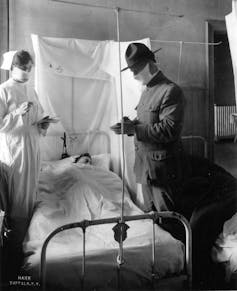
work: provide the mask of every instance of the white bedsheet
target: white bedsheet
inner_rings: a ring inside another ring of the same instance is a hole
[[[226,281],[230,281],[229,280],[232,274],[237,272],[237,214],[233,215],[231,219],[227,220],[224,224],[222,233],[221,233],[216,241],[214,248],[213,246],[212,254],[214,261],[225,264],[226,274]]]
[[[95,166],[74,164],[70,158],[61,161],[53,162],[43,165],[40,180],[38,201],[40,201],[32,219],[24,245],[25,253],[30,255],[26,258],[25,269],[37,280],[41,249],[44,239],[56,228],[65,224],[86,219],[90,220],[120,216],[122,180],[115,174]],[[112,230],[113,224],[106,224],[87,228],[86,235],[87,270],[86,275],[88,288],[104,286],[116,286],[117,275],[116,270],[116,260],[118,244],[114,239],[114,234]],[[78,229],[72,229],[60,233],[50,242],[47,251],[47,279],[50,284],[73,287],[80,285],[82,242],[82,231]],[[151,281],[151,258],[152,222],[145,220],[129,222],[128,236],[124,243],[124,253],[125,263],[122,268],[123,285],[139,287]],[[184,261],[184,255],[183,244],[174,238],[167,232],[156,226],[156,271],[160,277],[170,274],[178,273],[183,269]],[[138,215],[143,213],[132,201],[126,191],[125,196],[124,215]]]

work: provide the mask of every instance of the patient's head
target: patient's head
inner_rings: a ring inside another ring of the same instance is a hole
[[[92,158],[90,154],[88,153],[84,153],[79,156],[75,158],[75,163],[90,164],[91,166],[92,162]]]

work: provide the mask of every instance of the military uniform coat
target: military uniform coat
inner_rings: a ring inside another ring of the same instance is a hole
[[[137,182],[143,184],[155,183],[157,185],[165,185],[173,180],[179,180],[181,175],[180,154],[182,149],[181,144],[181,133],[183,126],[184,117],[185,99],[180,87],[165,77],[160,70],[155,77],[148,83],[144,91],[136,108],[137,112],[137,116],[135,130],[135,159],[134,170]]]

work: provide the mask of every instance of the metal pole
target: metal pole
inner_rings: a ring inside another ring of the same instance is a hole
[[[86,262],[85,249],[85,242],[86,244],[85,237],[86,227],[85,227],[81,230],[83,230],[83,255],[82,270],[82,291],[84,290],[85,278],[85,266]]]
[[[83,7],[95,8],[100,9],[110,10],[114,10],[114,7],[110,7],[102,5],[97,5],[82,3],[77,2],[79,1],[59,0],[49,0],[52,2],[67,4],[76,5]],[[135,9],[121,8],[119,8],[123,11],[135,13],[140,13],[145,14],[143,13],[154,15],[164,15],[170,17],[179,17],[177,18],[183,17],[183,15],[177,14],[171,14],[153,11],[148,11]]]
[[[120,30],[119,13],[120,9],[118,6],[115,10],[116,16],[116,24],[117,34],[118,50],[119,70],[119,75],[120,95],[121,119],[121,131],[122,151],[122,168],[121,166],[122,172],[122,189],[121,210],[121,215],[120,222],[123,222],[124,212],[124,206],[125,186],[124,182],[125,178],[125,165],[124,144],[124,124],[123,115],[124,117],[123,110],[123,86],[122,82],[121,65],[121,55],[120,34]],[[123,245],[122,234],[120,237],[119,248],[119,252],[117,258],[117,286],[119,291],[121,288],[121,277],[120,279],[121,271],[121,267],[124,262]]]
[[[219,41],[221,42],[195,42],[186,41],[170,40],[158,40],[152,39],[149,41],[153,42],[166,43],[178,43],[182,42],[183,44],[198,45],[207,45],[214,46],[219,45],[223,42]]]
[[[154,289],[155,277],[155,222],[153,219],[152,224],[152,231],[153,235],[152,246],[152,285]]]
[[[125,165],[124,144],[124,135],[123,106],[123,88],[122,84],[121,63],[121,56],[120,35],[120,30],[119,13],[120,9],[118,7],[115,9],[116,17],[117,37],[118,46],[118,50],[119,70],[119,75],[120,95],[121,116],[121,131],[122,151],[122,189],[121,210],[121,217],[120,222],[123,222],[124,212],[124,206],[125,186]],[[119,281],[119,289],[120,287],[120,270],[121,266],[124,262],[123,249],[123,242],[122,235],[120,236],[119,249],[119,253],[117,259],[118,266],[119,270],[118,275],[119,273],[118,283]]]
[[[180,79],[181,68],[182,56],[183,47],[183,43],[181,40],[179,44],[180,46],[179,56],[178,71],[177,82],[179,85]]]
[[[121,211],[121,222],[123,222],[124,208],[124,198],[125,186],[124,182],[125,176],[125,164],[124,145],[124,129],[123,114],[124,116],[123,109],[123,86],[122,82],[121,65],[121,53],[120,36],[120,32],[119,13],[120,9],[118,8],[115,9],[116,15],[116,20],[117,34],[118,50],[119,70],[119,75],[120,95],[120,99],[121,119],[121,130],[122,136],[121,134],[122,142],[122,192]]]

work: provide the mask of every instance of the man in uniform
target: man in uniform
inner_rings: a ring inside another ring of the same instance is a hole
[[[134,170],[136,177],[136,182],[142,184],[142,190],[145,201],[148,201],[144,210],[148,212],[155,208],[158,211],[162,211],[173,210],[174,205],[173,198],[178,187],[183,179],[181,161],[182,157],[181,134],[184,118],[185,99],[179,86],[164,76],[156,62],[154,53],[148,47],[141,43],[130,43],[125,54],[126,61],[128,66],[122,70],[131,69],[135,79],[139,80],[146,87],[142,94],[139,102],[136,108],[137,112],[137,118],[132,121],[127,117],[123,124],[123,133],[129,135],[134,135],[135,147],[135,159]],[[111,127],[116,134],[122,134],[120,125]]]

